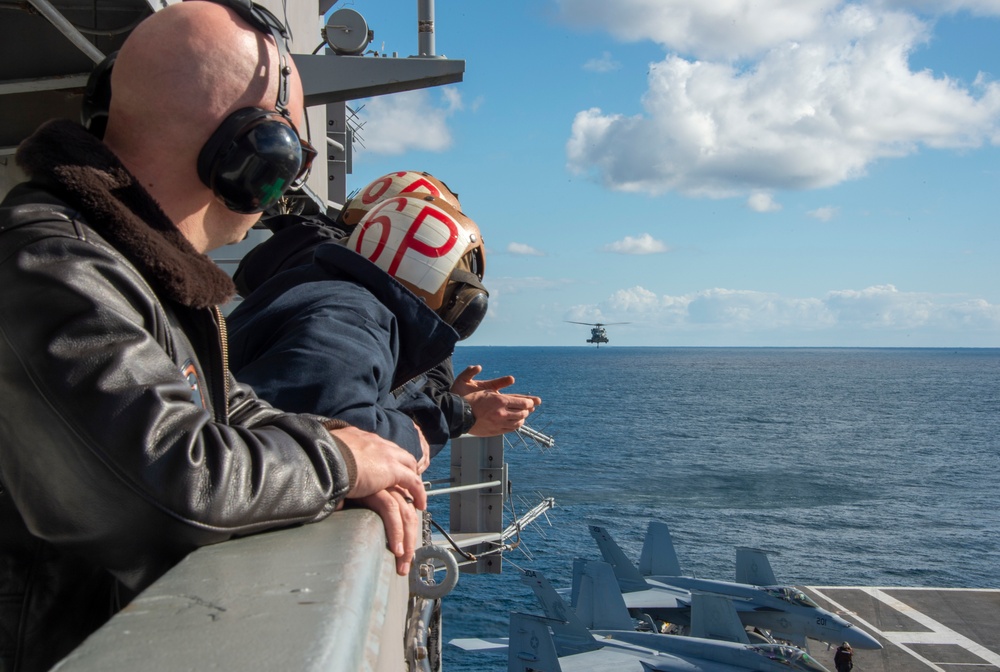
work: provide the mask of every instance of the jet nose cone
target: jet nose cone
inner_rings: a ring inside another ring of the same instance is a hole
[[[854,625],[845,632],[844,641],[848,642],[854,649],[864,649],[875,650],[884,648],[881,643],[871,635]]]

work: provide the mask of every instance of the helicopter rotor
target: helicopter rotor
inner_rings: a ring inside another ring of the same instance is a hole
[[[630,322],[603,323],[588,323],[573,321],[565,321],[568,323],[580,324],[583,325],[600,327],[605,326],[621,325],[626,324],[630,324]]]

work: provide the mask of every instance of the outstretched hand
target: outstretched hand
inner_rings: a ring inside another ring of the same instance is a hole
[[[488,380],[477,381],[474,377],[482,371],[482,366],[474,365],[466,368],[455,380],[451,388],[452,392],[459,395],[471,406],[476,420],[469,432],[470,434],[483,437],[494,436],[514,431],[522,426],[527,418],[541,402],[540,396],[501,393],[500,390],[515,383],[513,376],[508,375]]]
[[[509,375],[498,378],[487,380],[474,380],[475,376],[482,372],[482,366],[478,365],[473,365],[467,367],[463,372],[456,377],[451,387],[451,392],[463,397],[474,392],[491,390],[498,391],[515,383],[514,377]]]

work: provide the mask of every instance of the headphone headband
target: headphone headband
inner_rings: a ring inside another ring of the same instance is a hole
[[[249,0],[210,0],[232,10],[242,19],[259,32],[272,36],[277,46],[279,58],[279,87],[275,110],[287,118],[289,114],[287,108],[289,100],[289,81],[291,70],[289,63],[290,57],[290,44],[291,34],[285,23],[279,20],[274,14],[264,7]]]
[[[290,118],[288,107],[290,94],[289,90],[290,66],[290,44],[291,34],[287,26],[266,8],[249,0],[210,0],[231,10],[258,32],[272,36],[277,46],[278,53],[279,85],[275,108],[283,117]],[[81,123],[99,137],[103,138],[111,96],[111,71],[118,53],[117,50],[107,55],[91,72],[82,101]]]

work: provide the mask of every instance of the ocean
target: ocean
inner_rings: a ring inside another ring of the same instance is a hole
[[[518,380],[508,391],[536,394],[544,400],[528,426],[556,438],[556,447],[544,450],[515,443],[505,453],[517,509],[524,510],[543,497],[555,497],[556,506],[524,535],[522,547],[505,555],[501,575],[464,575],[442,604],[444,638],[507,636],[509,611],[541,613],[530,590],[519,582],[519,568],[542,571],[556,587],[569,586],[573,558],[601,558],[586,525],[603,524],[631,558],[637,560],[649,520],[668,523],[684,573],[707,578],[733,580],[736,545],[766,549],[778,580],[788,584],[1000,588],[1000,525],[996,497],[1000,468],[1000,349],[959,349],[458,347],[454,359],[456,373],[471,363],[484,366],[483,379],[511,373]],[[506,656],[468,653],[445,644],[442,663],[448,672],[506,670]],[[449,459],[443,452],[428,470],[428,477],[447,476]],[[447,503],[431,504],[436,520],[447,520]]]

